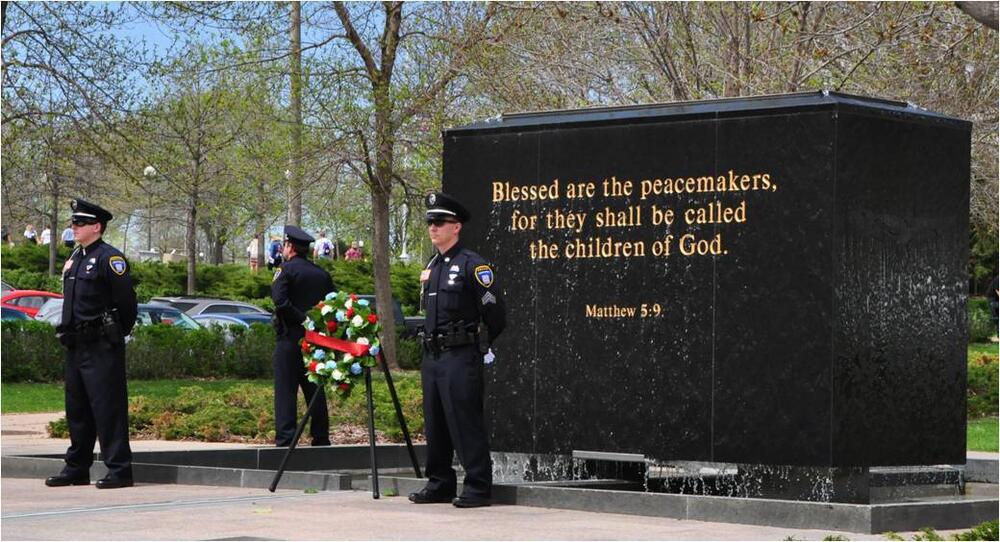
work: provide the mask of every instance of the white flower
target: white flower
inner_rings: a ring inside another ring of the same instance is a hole
[[[351,324],[356,327],[361,327],[364,323],[364,319],[359,315],[355,315],[351,321]]]
[[[361,337],[355,342],[362,345],[366,345],[370,344],[369,339],[365,337]]]
[[[349,362],[354,359],[354,358],[355,357],[348,353],[344,353],[343,357],[343,361],[346,363]]]
[[[318,363],[315,369],[317,373],[318,372],[319,372],[325,369],[326,369],[326,367],[325,363]]]
[[[335,369],[331,374],[332,378],[337,381],[341,381],[344,377],[344,373],[342,373],[339,369]]]
[[[326,315],[335,310],[333,306],[324,304],[324,305],[321,310],[321,315]]]
[[[308,330],[313,331],[316,329],[312,320],[307,318],[303,323],[304,328]]]
[[[353,300],[352,300],[349,298],[348,298],[345,303],[345,308],[351,308],[353,304]]]

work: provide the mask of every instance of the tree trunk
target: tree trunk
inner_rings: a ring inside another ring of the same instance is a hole
[[[376,118],[376,178],[371,181],[374,227],[372,249],[377,308],[379,317],[383,326],[382,342],[384,355],[390,367],[394,369],[399,369],[396,354],[396,325],[393,308],[390,275],[391,257],[389,247],[389,211],[394,160],[394,137],[392,123],[392,106],[389,80],[386,79],[375,84]]]
[[[291,64],[290,69],[291,81],[290,96],[292,119],[292,151],[291,164],[289,169],[291,173],[288,182],[288,220],[291,225],[301,226],[302,212],[302,168],[301,164],[302,142],[302,124],[301,101],[302,88],[301,73],[301,5],[299,1],[291,1],[291,49],[290,54]]]
[[[196,262],[197,258],[196,239],[197,209],[197,204],[198,198],[196,189],[193,189],[189,196],[186,231],[187,269],[187,278],[186,291],[187,295],[194,295],[196,291]]]
[[[48,275],[56,275],[56,264],[58,247],[62,242],[62,228],[59,228],[58,216],[59,202],[59,186],[58,179],[55,175],[51,175],[51,207],[49,215],[50,243],[49,242]]]

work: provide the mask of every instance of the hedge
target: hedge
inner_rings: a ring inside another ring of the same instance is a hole
[[[271,359],[276,339],[272,328],[265,324],[254,324],[250,328],[232,327],[222,330],[216,327],[189,330],[167,325],[139,326],[134,329],[132,340],[127,344],[126,367],[128,379],[202,378],[271,378],[273,374]],[[4,382],[44,382],[63,380],[63,364],[65,351],[55,336],[55,328],[47,323],[25,320],[12,320],[0,322],[0,339],[3,345],[3,358],[0,364],[0,379]],[[398,360],[402,368],[419,368],[421,351],[419,343],[412,339],[400,339]]]

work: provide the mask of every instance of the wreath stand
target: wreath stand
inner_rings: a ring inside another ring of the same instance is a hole
[[[364,371],[367,401],[369,442],[373,499],[379,499],[379,487],[376,452],[376,442],[374,422],[374,405],[372,395],[371,367],[364,367]],[[382,368],[400,426],[402,430],[414,471],[417,478],[422,478],[417,459],[394,385],[388,365],[383,355],[379,352],[377,358]],[[286,467],[288,461],[298,442],[311,415],[322,388],[318,387],[312,397],[304,415],[271,483],[269,491],[274,493]],[[357,356],[367,353],[368,346],[324,336],[308,331],[305,339],[312,343],[320,343],[324,346]]]

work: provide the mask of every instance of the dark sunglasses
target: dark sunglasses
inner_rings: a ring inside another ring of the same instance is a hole
[[[79,226],[85,226],[90,225],[97,224],[97,220],[78,219],[74,219],[70,222],[74,225]]]
[[[429,226],[434,225],[432,226],[440,227],[446,224],[454,224],[458,221],[443,219],[427,219],[427,225]]]

